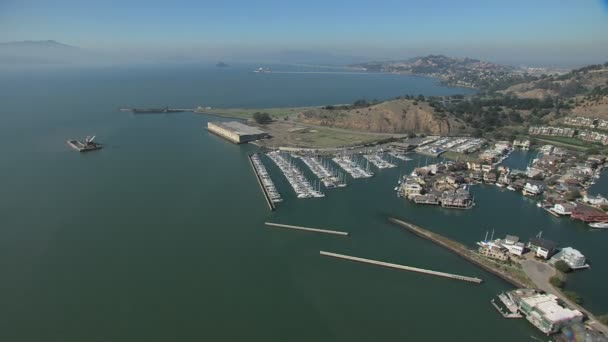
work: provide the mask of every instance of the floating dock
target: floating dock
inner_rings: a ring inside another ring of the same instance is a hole
[[[314,228],[305,227],[290,225],[280,224],[268,222],[265,222],[265,225],[273,227],[285,228],[289,229],[300,230],[304,231],[321,233],[348,236],[349,234],[348,232],[329,230]]]
[[[259,173],[259,171],[255,164],[253,159],[255,155],[256,158],[258,156],[254,154],[249,154],[248,157],[251,165],[253,169],[259,184],[263,192],[266,201],[271,211],[272,211],[276,210],[276,207],[270,195],[266,186],[265,186],[263,181]]]
[[[482,279],[441,272],[424,269],[413,267],[390,263],[368,259],[351,256],[328,252],[320,251],[320,255],[342,259],[375,265],[420,273],[453,279],[463,281],[475,283],[481,283]]]

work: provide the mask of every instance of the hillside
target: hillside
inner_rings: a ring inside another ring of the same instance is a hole
[[[346,106],[315,108],[306,110],[298,114],[296,120],[308,124],[349,129],[361,131],[387,133],[419,133],[449,135],[461,133],[466,131],[466,126],[462,121],[449,117],[442,117],[429,102],[404,99],[397,99],[367,106]]]
[[[512,67],[469,58],[454,58],[441,55],[428,55],[430,56],[418,57],[402,61],[370,62],[351,65],[353,67],[358,67],[373,72],[385,72],[411,74],[428,76],[442,79],[445,84],[458,86],[471,87],[486,90],[502,89],[510,85],[528,80],[530,77],[526,74]]]
[[[542,77],[537,80],[522,83],[511,86],[504,91],[505,93],[509,92],[519,97],[528,98],[542,98],[547,96],[568,98],[573,98],[579,96],[593,95],[592,93],[595,89],[596,92],[608,94],[604,89],[608,87],[608,63],[601,65],[593,65],[578,69],[562,75],[553,75]]]

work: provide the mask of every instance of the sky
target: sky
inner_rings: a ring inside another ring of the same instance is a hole
[[[136,54],[141,53],[175,56],[195,53],[215,58],[228,55],[254,58],[288,50],[294,50],[371,59],[399,59],[432,53],[488,59],[499,62],[534,62],[583,64],[608,60],[608,0],[511,0],[507,1],[475,0],[462,1],[452,0],[399,1],[323,0],[292,1],[288,0],[213,0],[134,1],[40,0],[0,0],[0,41],[41,40],[50,39],[88,49]]]

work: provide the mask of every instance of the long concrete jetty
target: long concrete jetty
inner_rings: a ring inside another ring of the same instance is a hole
[[[506,271],[501,270],[493,264],[484,260],[474,252],[470,250],[464,245],[449,239],[448,238],[415,225],[395,218],[388,218],[389,222],[393,223],[402,227],[414,234],[422,238],[430,241],[452,252],[475,265],[501,278],[519,288],[527,288],[533,286],[528,282],[526,282],[510,274]]]
[[[471,277],[464,276],[442,272],[424,269],[379,261],[357,257],[334,253],[324,251],[320,251],[320,255],[342,259],[375,265],[420,273],[442,277],[447,278],[464,281],[475,283],[481,283],[482,279]]]
[[[276,208],[274,203],[271,198],[269,193],[264,185],[256,167],[252,159],[252,155],[248,155],[249,160],[252,168],[254,172],[260,186],[262,190],[266,201],[271,211],[274,211]]]
[[[281,224],[268,222],[265,222],[265,225],[273,227],[276,227],[289,229],[300,230],[304,231],[321,233],[348,236],[349,234],[348,232],[329,230],[314,228],[305,227],[290,225]]]

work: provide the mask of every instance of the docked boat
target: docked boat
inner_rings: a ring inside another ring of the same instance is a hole
[[[503,188],[505,186],[501,183],[495,183],[496,186],[500,188]]]
[[[596,222],[594,223],[589,223],[589,226],[593,228],[602,229],[608,229],[608,222]]]
[[[95,135],[91,137],[86,137],[84,141],[76,140],[67,140],[67,144],[74,149],[80,152],[85,152],[102,149],[102,144],[97,143],[93,141],[95,139]]]
[[[508,188],[507,189],[511,191],[516,191],[516,189],[510,185],[506,187]]]

